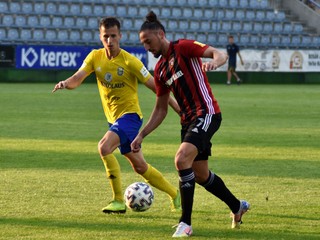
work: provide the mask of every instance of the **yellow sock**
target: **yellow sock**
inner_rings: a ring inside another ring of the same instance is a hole
[[[111,187],[113,194],[113,199],[119,201],[123,202],[123,196],[121,184],[121,177],[120,166],[117,160],[113,154],[110,154],[101,158],[104,164],[106,171],[107,178],[109,179]]]
[[[162,191],[167,193],[172,199],[176,198],[177,194],[177,188],[175,187],[167,181],[159,171],[151,166],[149,163],[147,171],[141,176],[145,179],[145,181],[154,187]]]

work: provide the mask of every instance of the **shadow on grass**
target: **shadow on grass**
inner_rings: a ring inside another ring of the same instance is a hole
[[[215,172],[222,174],[248,176],[278,177],[301,178],[320,178],[320,162],[315,161],[297,160],[279,160],[261,159],[257,160],[247,159],[236,159],[232,160],[228,159],[211,160],[209,162],[209,167]],[[102,162],[98,154],[86,153],[76,154],[78,153],[68,153],[50,152],[27,150],[29,151],[18,151],[0,150],[1,159],[0,162],[1,163],[0,168],[5,169],[15,168],[16,169],[59,169],[90,170],[102,170],[103,168]],[[161,172],[174,172],[175,170],[172,159],[165,159],[161,156],[153,155],[150,160],[146,157],[148,162],[155,165]],[[119,161],[123,172],[129,172],[133,171],[130,165],[124,157],[117,155]]]

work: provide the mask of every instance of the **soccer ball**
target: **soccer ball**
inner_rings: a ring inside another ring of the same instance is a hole
[[[141,182],[135,182],[128,186],[126,190],[124,195],[125,203],[127,207],[134,211],[140,212],[148,210],[151,206],[153,202],[154,198],[154,194],[152,189],[148,184]]]

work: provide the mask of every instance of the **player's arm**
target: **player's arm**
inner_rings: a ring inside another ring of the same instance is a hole
[[[212,61],[207,62],[203,63],[202,69],[204,70],[202,71],[209,71],[214,70],[221,66],[225,64],[228,59],[228,55],[224,52],[217,49],[211,46],[209,46],[204,52],[202,56],[202,57],[207,58],[212,58]]]
[[[243,65],[244,63],[242,57],[240,53],[240,51],[237,52],[239,53],[237,53],[240,59],[241,64]]]
[[[61,81],[55,85],[55,86],[52,92],[54,92],[60,89],[73,89],[79,86],[88,75],[89,74],[85,71],[80,69],[74,74],[70,77],[63,81]]]
[[[167,114],[168,109],[168,105],[170,96],[170,92],[167,93],[161,96],[157,96],[156,101],[156,103],[152,113],[148,121],[144,127],[139,133],[136,137],[131,144],[131,148],[133,152],[137,152],[141,149],[141,144],[144,138],[160,125],[165,118]]]
[[[171,96],[169,96],[169,103],[168,103],[173,110],[180,115],[180,108],[176,100]],[[156,93],[155,83],[154,82],[154,78],[151,76],[147,81],[145,84],[145,86],[146,86],[150,89],[155,93]]]

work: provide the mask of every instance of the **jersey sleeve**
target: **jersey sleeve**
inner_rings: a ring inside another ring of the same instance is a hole
[[[204,44],[197,41],[191,40],[181,39],[183,40],[179,40],[179,45],[181,53],[189,57],[202,57],[204,52],[209,46],[209,45]]]
[[[132,57],[131,61],[130,59],[131,66],[131,70],[133,73],[141,83],[145,83],[151,76],[150,72],[147,69],[141,61],[135,57]]]
[[[83,70],[89,74],[93,72],[94,70],[94,65],[93,61],[95,53],[96,50],[94,50],[90,52],[84,60],[80,68],[79,69],[79,70]]]

